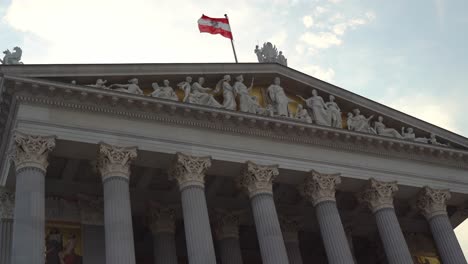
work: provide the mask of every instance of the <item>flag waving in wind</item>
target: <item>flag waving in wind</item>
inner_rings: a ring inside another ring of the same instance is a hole
[[[233,38],[231,30],[229,23],[229,21],[226,16],[226,18],[211,18],[207,16],[203,15],[202,16],[198,21],[198,25],[200,32],[204,32],[212,34],[219,34],[223,36],[232,40]]]

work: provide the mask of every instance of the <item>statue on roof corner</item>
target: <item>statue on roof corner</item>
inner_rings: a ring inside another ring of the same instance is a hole
[[[3,54],[5,54],[3,59],[0,59],[0,63],[6,65],[24,64],[20,61],[21,59],[22,53],[22,49],[18,47],[15,47],[13,48],[14,52],[12,52],[8,49],[3,52]]]
[[[282,65],[287,66],[287,60],[286,58],[280,50],[278,53],[278,50],[275,45],[274,45],[270,42],[265,42],[262,47],[261,50],[257,44],[256,47],[254,51],[257,56],[258,62],[261,63],[278,63]]]

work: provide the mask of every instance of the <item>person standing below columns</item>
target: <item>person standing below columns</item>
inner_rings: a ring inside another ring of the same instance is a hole
[[[13,223],[14,197],[14,193],[11,191],[3,187],[0,187],[0,263],[10,264],[11,262],[12,239],[13,229]]]
[[[280,219],[280,223],[287,252],[289,261],[290,264],[301,264],[303,263],[300,249],[299,244],[298,232],[300,227],[299,221],[291,217],[281,216]]]
[[[449,190],[443,189],[433,189],[426,186],[421,192],[418,199],[417,206],[428,222],[440,256],[444,264],[465,264],[467,263],[462,250],[453,230],[451,223],[446,210],[446,201],[450,199],[450,194]]]
[[[137,147],[119,147],[102,143],[99,145],[98,162],[98,169],[102,178],[104,193],[104,218],[105,238],[106,260],[106,264],[135,264],[135,254],[133,232],[129,187],[130,167],[130,162],[137,157]]]
[[[335,195],[336,185],[340,183],[341,179],[339,174],[325,174],[312,170],[310,176],[306,178],[303,185],[298,187],[303,196],[314,205],[315,211],[328,260],[329,264],[335,264],[354,263],[347,239],[340,217],[336,203]]]
[[[247,192],[250,198],[260,249],[263,263],[272,264],[285,264],[289,263],[286,248],[284,243],[274,202],[272,186],[273,180],[279,175],[278,166],[274,165],[267,166],[263,165],[258,165],[248,161],[245,169],[239,179],[239,183]]]
[[[173,208],[165,208],[152,206],[150,209],[150,228],[152,232],[153,236],[154,250],[154,258],[155,264],[178,264],[176,251],[175,230],[176,227],[175,222],[175,214]]]
[[[45,176],[48,165],[47,160],[49,152],[55,147],[55,136],[37,136],[29,135],[17,132],[14,136],[15,152],[13,159],[16,167],[16,184],[12,251],[12,263],[17,264],[40,264],[44,263],[45,236]]]
[[[214,226],[215,235],[218,241],[220,256],[221,254],[221,264],[243,264],[241,250],[239,240],[239,218],[240,212],[233,212],[222,210],[217,210],[215,217],[215,222]]]
[[[181,194],[182,206],[186,239],[188,258],[190,264],[216,264],[216,260],[206,201],[204,189],[205,172],[211,165],[211,157],[196,157],[187,155],[180,153],[176,153],[173,165],[169,171],[169,178],[177,180]]]
[[[380,237],[389,264],[412,264],[413,262],[412,258],[398,221],[393,204],[393,197],[398,188],[396,181],[388,182],[378,181],[372,178],[369,181],[369,185],[363,192],[360,198],[362,202],[366,203],[374,214]]]

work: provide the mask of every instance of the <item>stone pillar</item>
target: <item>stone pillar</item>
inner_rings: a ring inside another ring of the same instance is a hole
[[[137,147],[119,147],[102,143],[99,145],[98,162],[98,168],[102,178],[104,193],[104,218],[105,238],[106,260],[106,264],[135,264],[135,254],[133,233],[131,209],[129,186],[130,168],[130,162],[137,157]]]
[[[272,184],[273,181],[279,173],[277,165],[268,166],[258,165],[251,162],[247,162],[246,167],[239,180],[239,184],[246,190],[249,195],[255,223],[263,263],[274,264],[285,264],[289,263],[286,249],[281,231],[273,197]]]
[[[341,181],[339,174],[324,174],[312,170],[310,176],[306,178],[303,185],[299,187],[301,192],[307,200],[309,200],[314,206],[321,234],[329,263],[331,264],[354,263],[347,239],[340,217],[336,203],[335,194],[336,185],[340,183]]]
[[[216,212],[214,228],[215,234],[218,241],[220,255],[222,264],[243,264],[241,250],[239,240],[239,217],[241,212],[233,211],[235,212],[229,211],[219,210]]]
[[[105,241],[104,218],[104,204],[103,197],[95,196],[90,196],[82,194],[78,194],[78,203],[80,211],[80,215],[82,231],[83,257],[83,263],[88,264],[101,264],[106,263],[105,258]]]
[[[13,159],[16,166],[16,184],[12,251],[12,263],[17,264],[40,264],[44,263],[45,235],[45,175],[48,164],[47,160],[49,152],[55,147],[55,137],[32,136],[20,133],[14,134],[15,154]]]
[[[10,264],[11,262],[12,241],[13,229],[13,221],[14,199],[14,193],[3,187],[0,187],[0,263]]]
[[[205,172],[211,165],[211,157],[199,157],[189,156],[181,153],[177,153],[172,167],[169,172],[169,178],[177,180],[181,194],[182,206],[186,239],[188,258],[190,264],[215,264],[216,260],[206,201],[204,189],[204,184]]]
[[[393,202],[394,193],[399,190],[396,181],[392,182],[382,182],[371,178],[369,181],[369,186],[362,194],[360,198],[362,202],[366,203],[374,214],[380,237],[389,264],[412,264],[413,261],[401,229],[394,209]]]
[[[290,264],[303,264],[302,257],[299,245],[298,233],[300,226],[299,221],[293,217],[282,216],[280,219],[280,224],[282,231],[286,249],[289,261]]]
[[[448,190],[440,189],[433,189],[428,187],[424,187],[419,196],[417,204],[418,207],[429,223],[430,229],[440,256],[444,264],[466,264],[467,262],[451,225],[446,209],[446,201],[450,199],[450,193]]]
[[[154,264],[178,264],[176,251],[175,230],[176,227],[175,222],[175,217],[174,210],[170,208],[152,207],[150,211],[150,228],[152,232],[153,236],[154,250]]]

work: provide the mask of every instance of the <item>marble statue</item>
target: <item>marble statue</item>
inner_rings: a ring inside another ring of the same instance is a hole
[[[381,116],[379,116],[377,121],[374,124],[375,131],[376,131],[378,135],[390,137],[399,138],[403,138],[397,130],[392,128],[387,128],[385,124],[383,124],[383,117]]]
[[[289,117],[289,111],[288,104],[291,102],[296,102],[291,99],[287,97],[285,93],[283,88],[280,85],[280,80],[279,76],[274,78],[274,83],[269,86],[267,90],[267,92],[268,96],[271,101],[271,105],[273,106],[274,112],[276,115],[285,117]]]
[[[22,54],[22,49],[18,47],[14,47],[13,49],[14,51],[13,53],[9,50],[8,49],[3,52],[5,54],[3,59],[4,60],[0,59],[0,63],[5,65],[20,64],[24,64],[19,60],[21,60]]]
[[[230,85],[231,78],[230,75],[224,75],[222,79],[217,83],[216,90],[218,91],[222,90],[223,96],[223,102],[222,107],[229,110],[234,110],[234,112],[237,108],[237,104],[235,99],[236,97],[236,92],[234,88]]]
[[[406,132],[405,129],[405,127],[402,127],[401,132],[402,137],[403,139],[412,141],[424,143],[428,143],[429,141],[429,139],[424,137],[422,138],[417,138],[414,132],[414,129],[410,127],[406,128]]]
[[[436,135],[433,132],[432,134],[431,132],[430,137],[428,140],[430,144],[442,146],[448,146],[448,144],[444,144],[437,141]]]
[[[169,86],[170,83],[169,80],[163,80],[163,87],[160,87],[157,82],[152,83],[152,86],[154,90],[150,95],[153,97],[154,97],[171,100],[176,101],[178,101],[179,100],[177,96],[172,87]]]
[[[194,82],[191,86],[190,83],[192,81],[191,77],[187,77],[185,82],[179,83],[179,87],[185,91],[183,92],[187,95],[184,98],[184,102],[189,102],[189,103],[202,105],[220,108],[222,105],[212,96],[214,95],[207,93],[213,90],[207,87],[203,87],[205,81],[205,77],[199,77],[197,82]]]
[[[312,123],[312,119],[307,110],[301,105],[303,104],[298,104],[295,116],[293,117],[307,123]]]
[[[257,56],[258,62],[263,63],[269,63],[274,62],[287,66],[287,60],[281,51],[278,52],[277,48],[272,43],[268,42],[265,42],[262,47],[261,50],[257,44],[256,47],[254,51]]]
[[[129,84],[113,84],[108,87],[111,88],[117,87],[118,88],[114,90],[117,91],[124,92],[134,94],[141,95],[145,94],[143,92],[138,85],[138,80],[137,78],[133,78],[129,80],[128,79]]]
[[[347,117],[347,124],[348,130],[367,133],[376,134],[376,132],[370,125],[370,120],[375,116],[371,115],[371,116],[367,118],[363,115],[362,116],[359,109],[355,109],[354,108],[353,113],[348,113]]]
[[[325,105],[330,116],[331,120],[331,126],[337,128],[342,128],[342,123],[341,110],[335,101],[335,97],[332,95],[330,95],[329,98],[329,102],[326,102]]]
[[[317,92],[314,88],[312,91],[312,97],[306,99],[299,95],[297,95],[298,97],[306,103],[307,107],[311,109],[313,119],[316,124],[326,126],[331,126],[331,117],[328,108],[325,103],[322,97],[318,96]]]
[[[95,84],[91,84],[87,85],[86,86],[90,87],[106,89],[110,89],[105,85],[107,82],[107,80],[99,79],[97,79]],[[76,80],[75,83],[76,85]]]
[[[255,114],[259,112],[260,105],[259,105],[257,97],[255,96],[250,95],[249,93],[252,89],[254,80],[253,77],[250,86],[249,85],[248,89],[244,83],[244,79],[242,75],[240,75],[236,77],[236,81],[233,86],[235,92],[238,96],[239,100],[239,110],[242,112],[246,112]]]

